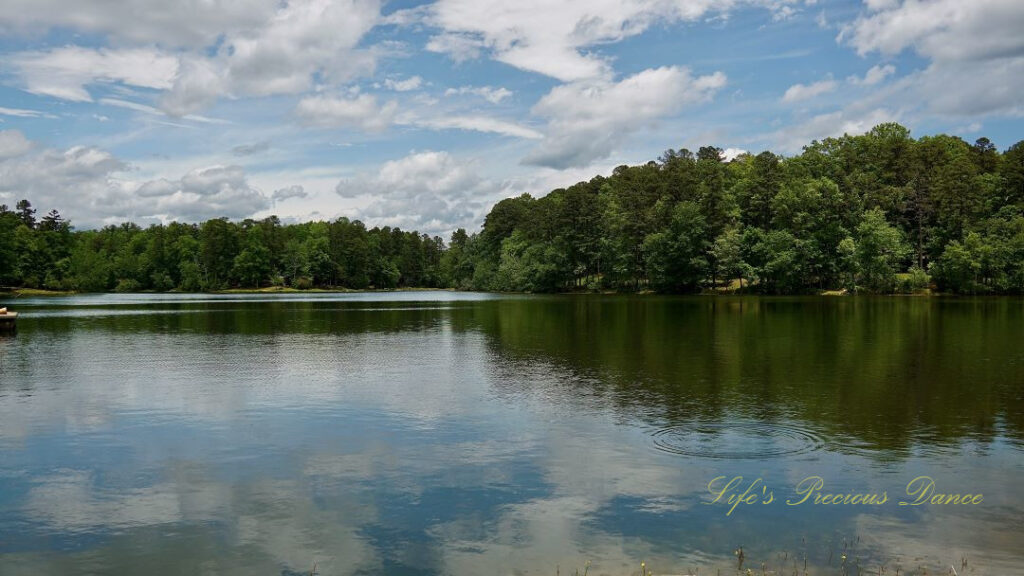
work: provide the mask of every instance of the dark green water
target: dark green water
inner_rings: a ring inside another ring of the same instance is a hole
[[[17,337],[0,337],[0,574],[307,574],[316,562],[318,574],[456,575],[565,574],[591,560],[590,574],[637,574],[641,560],[657,573],[736,574],[735,548],[743,545],[749,568],[788,574],[807,557],[809,574],[843,574],[859,562],[863,571],[948,573],[950,564],[974,574],[1024,574],[1024,301],[1017,299],[815,298],[510,297],[430,292],[294,296],[90,296],[9,301],[22,314]],[[823,492],[888,494],[884,505],[787,505],[796,484],[811,474],[823,478]],[[921,474],[934,478],[937,492],[983,494],[979,504],[900,506],[907,483]],[[754,505],[710,504],[709,482],[718,476],[760,479]]]

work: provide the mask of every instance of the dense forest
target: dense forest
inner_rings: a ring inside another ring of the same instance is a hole
[[[884,123],[866,134],[815,141],[793,158],[765,152],[724,161],[721,149],[668,150],[659,159],[640,166],[621,166],[612,173],[536,198],[526,195],[497,202],[476,234],[456,230],[447,246],[441,238],[387,227],[368,229],[363,223],[342,218],[335,221],[282,225],[277,217],[237,222],[217,218],[200,224],[171,223],[144,228],[129,223],[78,232],[55,210],[40,218],[28,200],[0,208],[0,286],[86,291],[202,291],[273,286],[340,288],[452,287],[464,289],[545,292],[577,290],[650,290],[673,293],[724,290],[774,294],[843,290],[883,293],[919,291],[930,287],[953,293],[1024,294],[1024,141],[1001,153],[985,137],[970,144],[957,137],[941,135],[913,139],[906,127]]]

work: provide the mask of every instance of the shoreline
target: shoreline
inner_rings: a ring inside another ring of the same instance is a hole
[[[190,292],[173,290],[161,292],[155,291],[142,291],[120,292],[115,291],[93,292],[65,291],[28,288],[20,288],[0,290],[0,297],[52,297],[99,294],[288,294],[311,293],[374,293],[399,292],[458,291],[450,288],[407,287],[390,289],[376,289],[372,288],[364,289],[333,288],[327,289],[322,288],[300,289],[286,287],[270,287],[254,289],[236,288],[223,290]]]
[[[845,290],[823,290],[811,293],[769,294],[736,291],[708,290],[692,293],[663,293],[647,290],[629,292],[623,291],[593,291],[529,292],[513,292],[470,290],[461,290],[453,288],[410,287],[384,289],[317,288],[301,289],[287,287],[267,287],[263,288],[236,288],[214,291],[187,292],[181,291],[86,292],[53,290],[30,288],[0,289],[0,298],[43,297],[56,297],[97,294],[249,294],[331,294],[409,292],[470,292],[487,294],[532,295],[647,296],[759,297],[853,297],[862,296],[885,297],[941,298],[970,297],[1022,297],[1014,294],[960,294],[939,292],[928,290],[905,293],[888,293],[852,292]]]

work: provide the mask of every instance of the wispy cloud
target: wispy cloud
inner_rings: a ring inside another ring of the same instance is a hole
[[[140,103],[111,98],[101,98],[98,102],[104,105],[128,109],[150,115],[155,116],[168,116],[165,112],[158,108]],[[182,119],[200,123],[213,124],[231,124],[226,120],[191,114],[188,114],[181,117]]]
[[[56,115],[46,112],[35,110],[0,107],[0,115],[24,118],[37,118],[58,119]]]

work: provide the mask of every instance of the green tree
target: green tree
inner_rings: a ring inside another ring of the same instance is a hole
[[[865,213],[862,221],[857,230],[856,258],[860,275],[860,284],[870,291],[879,292],[891,292],[895,286],[897,272],[902,260],[908,255],[908,250],[899,230],[888,223],[882,210],[875,208]]]
[[[672,210],[671,221],[667,230],[649,235],[644,243],[644,250],[647,255],[651,286],[660,291],[673,292],[690,292],[698,290],[708,268],[706,253],[707,249],[705,233],[706,222],[700,206],[693,202],[681,202]]]
[[[16,207],[18,215],[22,222],[26,227],[31,229],[35,227],[36,223],[35,215],[37,211],[32,206],[29,200],[23,199],[17,202]]]
[[[742,290],[744,280],[750,276],[752,269],[743,259],[742,244],[743,235],[738,228],[734,227],[728,229],[716,238],[712,250],[713,254],[721,275],[728,281],[735,279],[739,279],[739,286]]]
[[[263,236],[259,228],[251,228],[247,234],[245,247],[233,260],[232,274],[241,283],[257,289],[270,275],[272,270],[271,253],[264,243]]]
[[[201,225],[199,233],[200,246],[198,263],[203,275],[203,289],[214,290],[227,286],[230,279],[230,275],[235,265],[235,259],[239,254],[238,227],[226,219],[221,218],[207,221]],[[252,262],[257,255],[251,253],[242,262]],[[246,277],[251,279],[251,275],[247,273]]]

